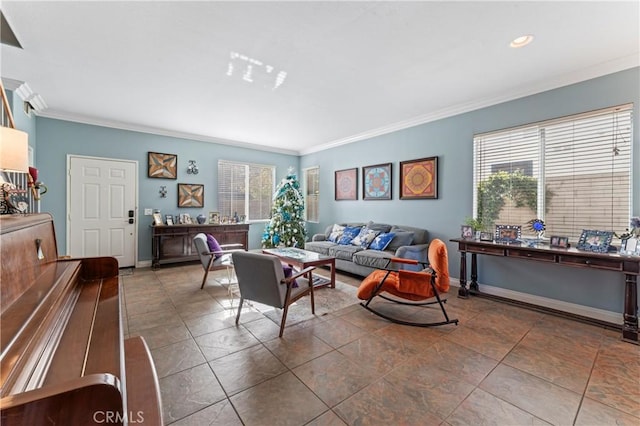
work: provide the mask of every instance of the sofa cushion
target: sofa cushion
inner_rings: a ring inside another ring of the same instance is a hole
[[[351,244],[362,247],[362,248],[366,249],[379,233],[379,231],[372,230],[365,226],[361,230],[359,234],[351,241]]]
[[[415,245],[420,244],[424,244],[428,243],[428,232],[426,229],[400,225],[394,225],[390,232],[395,232],[396,229],[400,229],[404,231],[409,231],[414,233],[414,236],[412,244]]]
[[[305,242],[305,250],[312,251],[321,254],[325,255],[329,255],[329,249],[337,244],[329,241],[314,241],[312,242]]]
[[[334,224],[332,228],[332,230],[327,239],[332,242],[337,243],[340,238],[344,232],[345,226],[340,225],[338,224]]]
[[[353,255],[353,260],[356,264],[369,267],[378,269],[385,268],[388,264],[388,259],[393,258],[393,253],[388,251],[368,250],[363,250],[358,252]]]
[[[342,235],[338,240],[337,243],[341,245],[350,245],[353,239],[358,235],[359,235],[361,228],[359,227],[350,227],[348,226],[344,228]]]
[[[399,228],[395,228],[392,233],[396,234],[387,247],[388,250],[396,251],[399,247],[403,246],[407,246],[412,244],[414,237],[414,231],[409,231],[403,230]]]
[[[392,225],[385,224],[381,223],[376,223],[372,221],[371,221],[365,226],[368,226],[366,227],[375,231],[379,231],[381,233],[387,233],[391,231]]]
[[[328,254],[338,259],[346,260],[351,262],[354,254],[355,253],[364,249],[360,247],[352,245],[335,245],[329,249]]]
[[[385,250],[387,246],[388,246],[395,235],[394,233],[382,233],[377,236],[369,246],[369,249],[376,250],[381,250],[379,251]]]

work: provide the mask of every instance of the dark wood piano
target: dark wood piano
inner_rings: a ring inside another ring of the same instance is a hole
[[[162,410],[157,377],[149,349],[141,336],[124,340],[120,307],[120,282],[117,259],[109,257],[59,259],[52,216],[46,214],[0,216],[0,337],[1,347],[0,370],[0,422],[3,426],[16,425],[55,425],[132,424],[162,425]]]

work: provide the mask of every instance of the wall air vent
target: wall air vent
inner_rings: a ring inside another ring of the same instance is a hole
[[[0,10],[0,43],[4,44],[22,49],[21,45],[14,33],[4,15]]]

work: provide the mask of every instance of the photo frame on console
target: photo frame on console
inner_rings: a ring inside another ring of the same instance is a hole
[[[640,256],[640,239],[635,237],[630,237],[622,241],[620,252],[620,254],[627,255],[633,255]]]
[[[521,236],[521,226],[517,225],[496,225],[495,234],[495,241],[501,243],[512,243],[520,240]]]
[[[549,242],[550,247],[553,248],[565,248],[565,249],[569,247],[569,241],[568,237],[560,236],[551,236]]]
[[[613,236],[613,231],[587,230],[583,230],[577,245],[577,249],[586,251],[602,253],[607,253]]]

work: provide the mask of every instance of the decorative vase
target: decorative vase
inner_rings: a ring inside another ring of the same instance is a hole
[[[204,214],[200,214],[197,216],[197,220],[198,224],[204,224],[206,221],[206,216]]]

